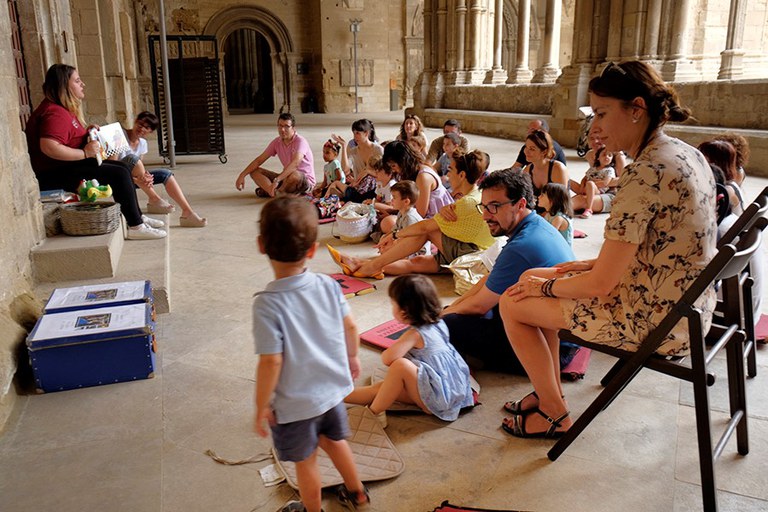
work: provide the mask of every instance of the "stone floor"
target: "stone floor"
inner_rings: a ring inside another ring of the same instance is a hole
[[[154,379],[66,392],[22,397],[0,440],[0,510],[7,511],[274,511],[295,495],[288,486],[264,487],[257,470],[269,462],[239,466],[220,466],[203,454],[209,448],[226,458],[243,459],[270,449],[270,441],[258,438],[252,431],[254,373],[255,365],[250,316],[251,296],[273,278],[266,258],[256,251],[255,237],[260,205],[251,187],[239,193],[234,187],[235,176],[276,136],[274,116],[231,116],[225,120],[228,163],[222,166],[215,155],[179,156],[176,174],[194,206],[210,220],[207,229],[171,229],[171,275],[172,313],[158,317],[159,365]],[[500,429],[502,402],[525,394],[531,386],[524,377],[479,372],[482,404],[450,425],[425,416],[391,416],[387,431],[405,461],[406,472],[392,480],[370,484],[374,511],[431,511],[444,500],[473,507],[528,510],[653,511],[702,509],[691,391],[677,381],[645,371],[556,463],[545,458],[551,442],[513,439]],[[732,440],[717,465],[722,510],[768,510],[768,355],[763,345],[759,351],[759,374],[749,382],[751,453],[740,457]],[[355,115],[309,115],[298,116],[298,131],[310,140],[319,167],[322,143],[333,131],[348,137]],[[579,414],[599,391],[598,382],[611,363],[610,358],[595,355],[585,380],[564,385],[573,412]],[[385,281],[377,282],[378,292],[349,300],[362,331],[390,318]],[[491,153],[493,170],[511,165],[521,143],[470,135],[471,144]],[[599,249],[604,214],[574,223],[590,237],[573,242],[578,258],[593,257]],[[403,113],[370,114],[382,139],[394,138]],[[727,405],[720,380],[712,391],[714,423],[722,424]],[[309,265],[319,273],[337,270],[324,250]],[[380,363],[376,350],[361,349],[366,375]],[[444,302],[454,299],[450,277],[436,277]],[[568,155],[573,176],[579,178],[587,167],[571,150]],[[747,179],[747,197],[754,197],[768,180]],[[321,243],[345,244],[332,237],[333,225],[321,226]],[[329,492],[323,504],[328,512],[341,509]],[[370,243],[347,247],[356,254],[372,253]],[[153,154],[148,161],[162,162]],[[430,139],[439,132],[430,128]]]

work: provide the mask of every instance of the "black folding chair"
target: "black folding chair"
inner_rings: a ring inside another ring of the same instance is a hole
[[[744,350],[747,363],[747,376],[751,378],[755,377],[757,373],[757,366],[755,324],[752,291],[754,284],[750,263],[739,277],[723,284],[723,289],[728,288],[728,294],[731,300],[719,300],[716,309],[717,314],[722,315],[726,308],[730,308],[730,315],[739,315],[742,319],[741,328],[745,331],[746,339]],[[768,188],[767,186],[745,210],[718,242],[718,246],[731,243],[742,233],[747,230],[761,217],[765,217],[768,210]],[[741,300],[736,300],[737,294],[741,295]],[[720,320],[716,316],[715,323]],[[756,257],[763,257],[759,253]]]
[[[717,511],[714,463],[735,429],[737,436],[737,450],[742,455],[748,454],[747,412],[743,346],[746,334],[740,329],[741,321],[726,314],[722,325],[713,325],[706,337],[714,342],[707,348],[700,310],[694,306],[695,301],[716,281],[739,276],[759,246],[762,232],[768,222],[765,217],[756,219],[751,228],[739,237],[736,245],[726,244],[720,247],[715,257],[705,268],[667,315],[642,343],[636,353],[584,340],[564,329],[559,332],[560,338],[618,358],[621,363],[613,367],[603,390],[548,453],[550,460],[556,460],[593,420],[603,410],[612,402],[644,367],[693,383],[704,511]],[[716,446],[712,446],[708,390],[715,380],[715,375],[707,371],[708,365],[722,348],[726,348],[731,419]],[[663,358],[655,354],[675,325],[682,320],[688,323],[691,352],[689,358]]]

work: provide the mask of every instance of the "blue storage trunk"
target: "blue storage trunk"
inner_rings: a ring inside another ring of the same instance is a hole
[[[26,341],[38,392],[51,392],[154,377],[155,363],[154,325],[151,306],[145,303],[45,314],[38,321]]]
[[[44,313],[55,313],[78,310],[141,303],[153,304],[153,298],[150,281],[144,280],[71,287],[54,289],[44,308]]]

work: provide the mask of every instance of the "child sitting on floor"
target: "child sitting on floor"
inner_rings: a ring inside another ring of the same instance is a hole
[[[375,156],[370,159],[369,166],[371,168],[376,179],[377,184],[375,190],[377,196],[373,199],[367,199],[362,203],[373,205],[377,216],[377,222],[371,234],[371,238],[374,242],[378,243],[383,234],[381,222],[397,212],[392,203],[392,195],[391,188],[396,182],[393,171],[389,167],[384,165],[380,157]],[[389,231],[391,231],[391,225]]]
[[[566,187],[559,183],[549,183],[543,186],[538,201],[538,205],[545,210],[542,215],[565,239],[571,246],[573,242],[572,211],[570,194]]]
[[[454,152],[461,144],[461,140],[459,136],[452,132],[444,135],[443,140],[443,153],[434,164],[434,169],[440,176],[443,184],[450,193],[451,191],[450,184],[447,177],[448,171],[450,166],[451,156]]]
[[[457,420],[460,409],[474,405],[470,379],[469,368],[450,342],[448,330],[441,316],[442,308],[436,289],[431,279],[424,275],[410,274],[395,278],[388,289],[394,318],[398,321],[412,326],[390,347],[381,354],[382,361],[389,368],[383,381],[369,386],[357,387],[344,399],[347,403],[365,405],[376,415],[382,425],[386,426],[385,410],[396,401],[417,405],[425,412],[446,421]]]
[[[346,177],[342,170],[338,157],[341,147],[339,143],[329,139],[324,143],[322,152],[323,160],[326,162],[323,168],[324,177],[322,183],[318,184],[313,191],[313,196],[317,198],[331,196],[330,185],[336,181],[340,181],[342,184],[346,182]]]
[[[595,152],[595,157],[591,167],[588,169],[580,183],[570,180],[570,186],[572,191],[577,194],[577,207],[584,205],[583,211],[578,217],[585,219],[590,218],[593,214],[592,205],[595,197],[608,192],[609,186],[599,186],[598,183],[603,184],[616,177],[616,172],[613,166],[614,155],[603,146]]]
[[[174,206],[159,196],[155,190],[153,184],[164,184],[167,194],[181,207],[180,223],[181,227],[203,227],[207,225],[207,219],[201,217],[192,209],[181,188],[170,170],[166,169],[155,169],[147,171],[142,162],[143,155],[149,151],[145,136],[154,132],[159,124],[157,116],[151,112],[143,111],[136,118],[132,127],[124,130],[130,147],[129,149],[112,157],[122,161],[130,166],[134,183],[148,196],[147,213],[168,214],[175,210]]]
[[[390,216],[383,219],[380,224],[381,229],[384,234],[380,239],[376,247],[381,255],[385,252],[395,243],[397,232],[411,225],[421,221],[423,219],[414,206],[419,196],[419,191],[414,181],[404,180],[397,183],[391,186],[392,200],[392,207],[398,212],[396,217]],[[428,241],[418,254],[428,253],[431,245]],[[394,225],[392,225],[392,219],[394,219]]]
[[[299,197],[277,197],[264,205],[259,223],[258,248],[268,257],[276,279],[256,295],[253,305],[253,331],[259,360],[256,384],[255,431],[265,438],[271,429],[275,449],[280,460],[295,461],[302,503],[291,502],[281,510],[319,512],[321,508],[320,472],[317,462],[318,446],[327,453],[344,480],[338,491],[339,501],[352,509],[370,503],[368,491],[360,480],[351,450],[346,440],[350,433],[346,409],[342,399],[353,390],[353,381],[360,373],[358,332],[347,302],[337,282],[329,276],[308,271],[306,264],[315,254],[317,247],[317,215],[309,202]]]

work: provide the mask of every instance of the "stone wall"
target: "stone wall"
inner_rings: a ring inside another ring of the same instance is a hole
[[[44,237],[44,232],[37,184],[30,166],[26,143],[18,118],[19,102],[13,57],[11,50],[11,36],[8,9],[2,9],[0,16],[0,98],[0,110],[7,112],[6,121],[0,125],[0,139],[3,143],[0,147],[0,190],[2,194],[0,201],[0,276],[0,430],[12,411],[16,395],[13,385],[13,377],[17,367],[18,350],[26,335],[26,321],[30,316],[29,308],[32,285],[32,273],[29,253],[31,248]]]
[[[363,113],[390,110],[390,88],[403,91],[405,71],[404,11],[403,2],[397,1],[376,2],[372,0],[351,0],[339,3],[321,2],[322,54],[322,85],[323,97],[321,103],[324,111],[331,112],[354,111],[355,99],[353,56],[353,35],[350,30],[350,19],[362,19],[357,35],[358,83],[358,110]]]

